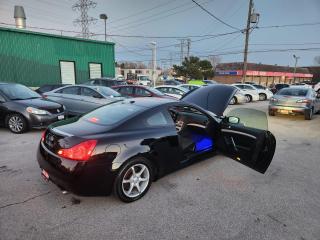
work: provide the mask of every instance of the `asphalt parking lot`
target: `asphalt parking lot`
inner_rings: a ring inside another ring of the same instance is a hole
[[[41,177],[35,155],[41,132],[34,131],[21,135],[14,135],[4,128],[0,129],[0,239],[162,239],[291,239],[303,240],[320,239],[320,119],[320,115],[315,115],[313,121],[306,121],[302,117],[278,116],[269,118],[269,128],[277,138],[277,147],[274,159],[265,175],[256,172],[222,156],[218,156],[198,163],[162,178],[153,184],[148,194],[139,201],[129,204],[124,204],[114,197],[81,197],[71,194],[63,195],[55,185],[45,182]],[[242,107],[250,107],[267,111],[267,102],[246,104]]]

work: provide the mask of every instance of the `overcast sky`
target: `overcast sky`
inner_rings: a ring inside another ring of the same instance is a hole
[[[183,36],[213,34],[228,33],[236,30],[222,24],[199,8],[190,0],[95,0],[98,6],[88,11],[89,16],[99,18],[100,13],[108,14],[107,29],[107,34],[158,36]],[[289,49],[306,48],[319,48],[311,51],[300,51],[256,53],[249,54],[249,62],[284,65],[294,65],[293,53],[300,56],[298,66],[314,65],[314,57],[320,55],[320,24],[310,26],[256,29],[251,33],[249,50]],[[77,0],[0,0],[0,22],[13,24],[13,5],[23,5],[27,16],[27,26],[41,27],[77,31],[81,31],[81,27],[73,25],[73,20],[79,16],[79,12],[73,11],[72,6]],[[259,27],[265,26],[320,22],[320,0],[255,0],[255,9],[260,15]],[[170,64],[170,57],[176,64],[179,60],[179,54],[180,48],[173,44],[179,44],[179,39],[151,39],[112,37],[107,39],[116,43],[116,60],[139,60],[147,62],[151,57],[151,50],[148,49],[151,41],[156,41],[158,47],[157,58],[160,65]],[[203,56],[221,54],[222,62],[243,61],[243,54],[235,54],[223,55],[232,52],[239,52],[243,49],[244,41],[244,34],[239,33],[198,41],[202,38],[191,38],[191,55]],[[233,27],[241,29],[245,28],[248,9],[248,0],[196,0],[215,15]],[[98,19],[96,23],[90,26],[90,32],[104,34],[104,25],[102,20]],[[103,40],[104,36],[94,36],[94,39]],[[73,36],[77,33],[63,33]],[[53,33],[62,34],[58,31],[50,31]],[[168,45],[174,45],[170,47],[162,48]]]

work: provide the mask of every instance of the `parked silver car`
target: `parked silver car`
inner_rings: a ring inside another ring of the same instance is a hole
[[[292,87],[284,88],[280,90],[270,99],[269,108],[269,115],[273,117],[276,113],[285,114],[303,114],[306,120],[311,120],[313,115],[314,114],[320,111],[320,95],[315,92],[314,89],[310,88]]]
[[[112,89],[108,87],[100,86],[73,85],[69,86],[65,86],[43,94],[44,97],[64,105],[66,109],[67,114],[70,116],[77,116],[88,112],[96,108],[109,103],[123,99],[123,98],[119,93]]]

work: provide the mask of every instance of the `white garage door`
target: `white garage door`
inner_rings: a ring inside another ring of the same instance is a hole
[[[64,61],[60,61],[60,65],[61,77],[62,84],[75,84],[75,66],[74,62]]]
[[[102,76],[102,64],[98,63],[89,63],[89,75],[90,79],[97,78],[101,78]]]

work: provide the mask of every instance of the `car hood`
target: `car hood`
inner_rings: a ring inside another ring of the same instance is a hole
[[[34,99],[18,100],[14,101],[17,102],[26,106],[27,107],[32,107],[40,109],[48,110],[49,109],[56,109],[62,107],[62,105],[58,103],[54,102],[41,98],[36,98],[38,99]]]
[[[189,103],[194,104],[204,109],[214,113],[219,116],[222,116],[225,110],[228,106],[230,101],[234,95],[237,91],[236,87],[218,84],[214,85],[210,85],[202,87],[188,93],[181,98],[181,102],[182,101]]]

